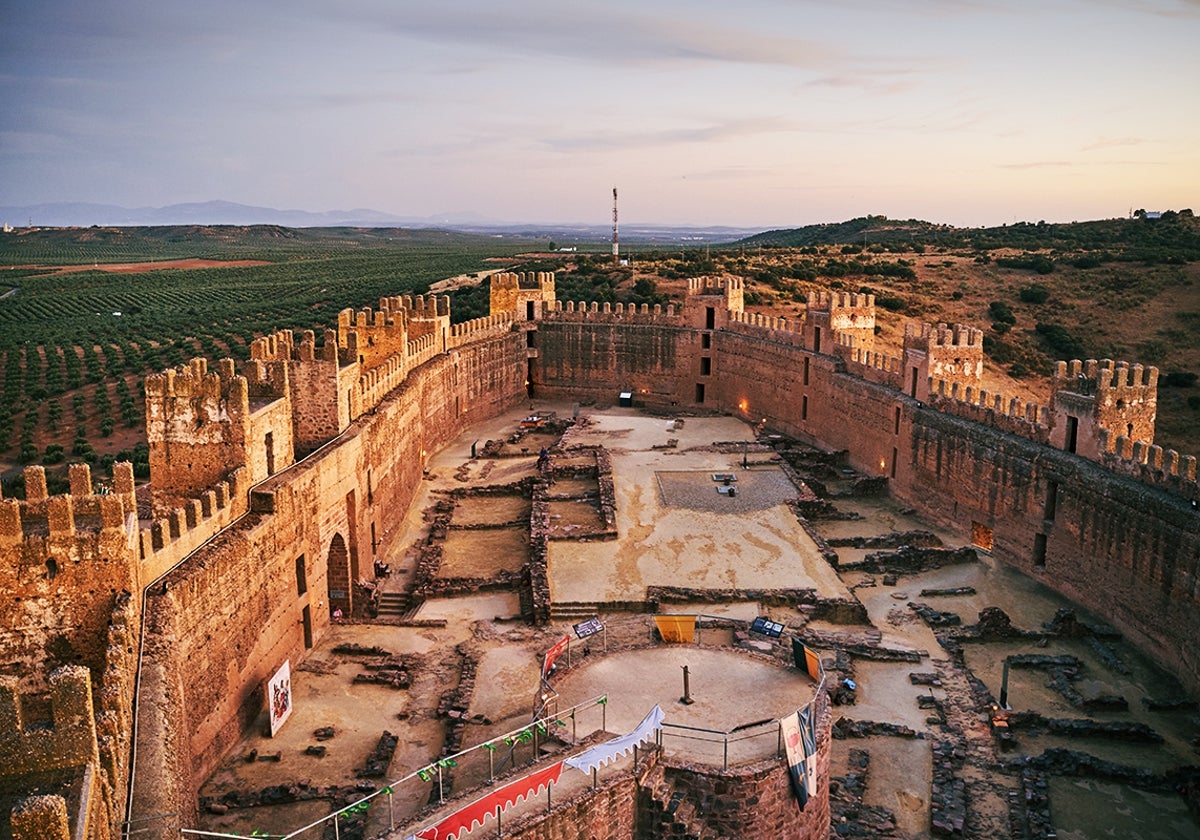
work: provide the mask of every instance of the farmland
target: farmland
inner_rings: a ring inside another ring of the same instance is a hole
[[[505,265],[496,257],[510,257],[530,244],[519,241],[432,231],[368,230],[295,230],[264,226],[245,228],[96,228],[32,231],[0,236],[0,368],[4,373],[0,405],[0,469],[4,470],[5,492],[20,492],[19,468],[28,463],[54,465],[81,459],[106,467],[117,457],[130,457],[144,474],[142,378],[152,373],[194,357],[247,359],[253,338],[281,328],[321,330],[335,324],[339,310],[375,304],[384,295],[425,293],[439,279]],[[257,265],[120,272],[104,271],[100,264],[179,260],[262,261]],[[52,482],[60,489],[63,477],[51,469]]]
[[[1049,398],[1048,376],[1056,359],[1109,357],[1159,366],[1157,442],[1188,455],[1200,452],[1200,224],[1189,214],[1170,220],[1120,220],[1062,225],[1028,225],[973,231],[874,217],[767,234],[727,246],[686,250],[640,246],[632,264],[615,266],[605,253],[540,253],[546,242],[444,232],[388,229],[289,229],[272,226],[53,229],[0,235],[0,473],[6,494],[21,493],[21,467],[45,463],[53,489],[64,490],[66,462],[88,460],[102,476],[115,457],[132,459],[139,477],[147,476],[141,384],[145,376],[195,357],[247,359],[252,339],[280,328],[322,330],[335,324],[339,310],[372,305],[383,295],[426,293],[439,280],[503,268],[556,271],[558,299],[663,304],[682,300],[688,277],[729,272],[746,278],[746,309],[770,315],[798,317],[809,292],[824,289],[875,293],[878,307],[876,349],[897,356],[906,320],[961,322],[985,329],[986,389],[1045,404]],[[488,314],[488,286],[467,284],[449,291],[455,322]]]

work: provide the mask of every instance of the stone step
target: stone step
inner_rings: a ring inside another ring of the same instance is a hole
[[[411,609],[409,593],[397,592],[384,592],[379,595],[377,606],[377,615],[392,617],[402,616]]]

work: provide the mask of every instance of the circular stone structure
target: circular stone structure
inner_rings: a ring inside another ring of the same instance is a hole
[[[690,644],[664,644],[659,646],[619,651],[575,667],[552,685],[559,695],[560,709],[603,695],[607,696],[605,728],[616,735],[632,731],[653,707],[659,704],[665,715],[663,746],[666,755],[720,767],[723,762],[723,737],[698,730],[726,733],[745,727],[729,736],[728,763],[735,764],[775,757],[779,748],[778,719],[810,704],[818,685],[806,674],[762,656],[729,648],[705,648]],[[690,704],[682,702],[684,665],[688,670]]]

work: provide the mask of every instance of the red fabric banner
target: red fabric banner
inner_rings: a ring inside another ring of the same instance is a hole
[[[566,635],[558,642],[545,654],[543,664],[542,677],[546,678],[549,674],[555,662],[568,648],[570,641],[570,636]]]
[[[415,837],[421,840],[454,840],[462,832],[472,830],[476,824],[482,825],[488,817],[494,817],[498,809],[502,811],[538,793],[542,789],[558,781],[564,764],[560,761],[535,773],[509,783],[455,812],[434,825],[416,833]]]

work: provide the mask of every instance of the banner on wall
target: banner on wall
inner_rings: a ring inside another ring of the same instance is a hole
[[[654,618],[661,637],[666,642],[693,643],[694,633],[697,616],[693,615],[656,615]]]
[[[657,730],[661,729],[665,715],[659,706],[655,705],[631,733],[613,739],[584,751],[565,760],[564,764],[585,773],[590,773],[599,767],[627,754],[637,746],[653,738]]]
[[[808,791],[805,772],[805,756],[798,715],[791,713],[783,717],[780,722],[789,770],[789,776],[802,811],[808,801]]]
[[[486,819],[504,811],[512,806],[528,799],[558,781],[563,767],[564,762],[560,761],[539,771],[509,783],[453,813],[436,824],[416,833],[414,837],[420,840],[451,840],[484,824]]]
[[[286,660],[267,683],[267,703],[269,715],[270,735],[274,736],[291,714],[293,706],[290,678],[290,660]]]
[[[799,639],[792,637],[793,660],[796,668],[807,672],[814,681],[819,681],[821,676],[820,669],[820,660],[817,653],[804,645]]]

